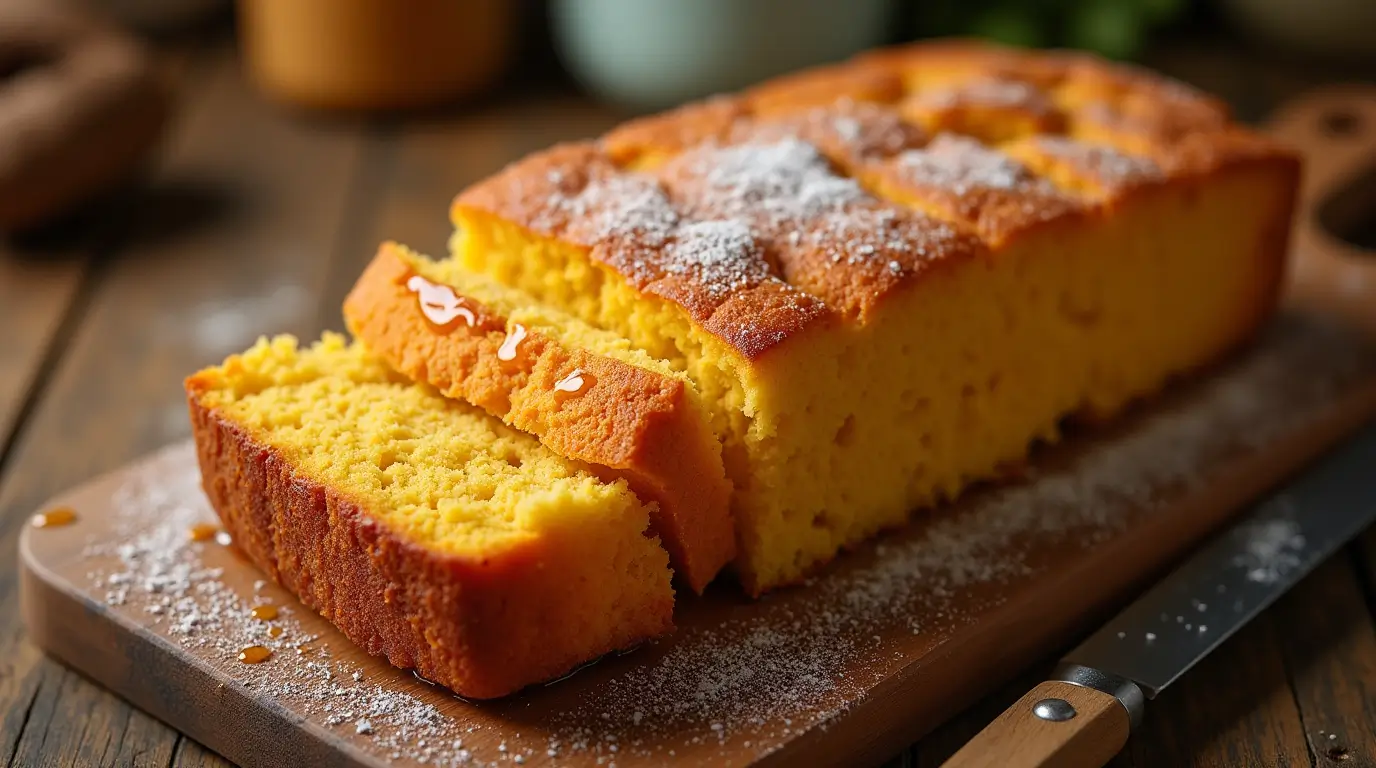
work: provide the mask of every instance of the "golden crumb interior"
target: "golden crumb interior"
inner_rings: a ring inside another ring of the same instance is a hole
[[[649,511],[622,482],[604,482],[579,463],[557,456],[534,439],[465,404],[444,397],[391,371],[359,344],[332,333],[306,349],[289,336],[261,340],[252,348],[192,377],[201,403],[249,432],[255,440],[277,451],[302,475],[349,498],[403,536],[436,551],[465,557],[482,557],[535,538],[566,535],[623,542],[629,550],[659,550],[655,539],[645,538]]]
[[[398,244],[395,252],[413,271],[429,280],[453,287],[460,294],[475,299],[509,321],[522,324],[529,330],[540,332],[570,348],[579,348],[664,375],[686,380],[686,376],[668,363],[635,346],[624,336],[593,326],[554,306],[536,301],[530,294],[502,283],[485,274],[467,269],[457,261],[446,259],[437,261]]]
[[[589,260],[586,250],[557,240],[535,236],[513,223],[475,211],[459,208],[456,233],[451,243],[454,258],[436,264],[446,274],[482,274],[531,298],[530,308],[556,320],[561,329],[587,325],[619,340],[602,343],[613,349],[622,344],[657,361],[655,365],[687,376],[706,405],[714,430],[723,441],[723,456],[729,478],[736,482],[747,477],[744,439],[756,406],[748,401],[750,390],[743,381],[752,373],[726,343],[700,327],[677,304],[640,293],[614,272]]]

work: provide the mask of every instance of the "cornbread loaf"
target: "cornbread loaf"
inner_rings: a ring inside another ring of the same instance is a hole
[[[684,374],[632,347],[622,338],[536,304],[527,295],[446,263],[436,263],[392,243],[384,243],[343,305],[350,331],[396,370],[436,387],[444,395],[465,400],[535,436],[558,454],[588,462],[626,480],[642,500],[655,502],[651,519],[669,554],[673,569],[698,593],[734,555],[734,531],[730,514],[730,486],[725,477],[718,440],[710,427],[706,407]]]
[[[651,510],[621,481],[600,480],[582,463],[560,457],[534,440],[469,405],[442,396],[391,371],[362,346],[331,334],[309,349],[298,349],[295,339],[280,336],[189,377],[186,384],[205,491],[236,542],[261,569],[331,621],[362,648],[472,698],[496,697],[562,674],[602,653],[627,647],[671,629],[673,598],[667,554],[647,531]]]
[[[1077,414],[1103,418],[1239,345],[1259,326],[1277,300],[1299,168],[1297,156],[1234,124],[1222,104],[1182,84],[1081,54],[1028,52],[960,43],[920,45],[877,53],[625,125],[598,141],[565,145],[528,157],[460,194],[452,205],[454,266],[482,273],[607,332],[687,375],[707,405],[733,491],[740,578],[751,594],[794,581],[849,546],[1022,461],[1035,442],[1057,440],[1062,419]]]

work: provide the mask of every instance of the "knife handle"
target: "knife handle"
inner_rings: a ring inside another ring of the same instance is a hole
[[[1130,733],[1129,710],[1112,694],[1062,681],[1046,681],[1037,686],[997,718],[944,764],[944,768],[1100,768],[1122,749]]]

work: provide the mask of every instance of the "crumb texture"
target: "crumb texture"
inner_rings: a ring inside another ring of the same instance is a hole
[[[368,651],[475,698],[499,696],[567,671],[583,661],[662,633],[671,626],[672,592],[666,554],[655,537],[646,536],[650,513],[621,481],[608,482],[478,411],[399,376],[360,346],[331,335],[304,350],[289,336],[266,341],[188,379],[187,386],[206,494],[237,543],[253,561]]]
[[[708,411],[695,386],[669,365],[631,347],[625,339],[533,301],[528,295],[446,261],[437,263],[390,243],[384,244],[345,302],[345,318],[356,336],[393,369],[436,388],[441,394],[476,406],[538,439],[555,453],[601,467],[601,473],[624,478],[637,495],[651,504],[651,521],[669,552],[674,569],[694,591],[700,591],[734,555],[734,532],[720,444],[712,430]],[[498,469],[514,478],[547,479],[547,471],[498,445],[498,453],[517,457]],[[427,296],[450,308],[441,320],[465,314],[465,322],[435,324]],[[481,456],[483,452],[468,450],[466,455]],[[412,290],[419,280],[424,292]]]

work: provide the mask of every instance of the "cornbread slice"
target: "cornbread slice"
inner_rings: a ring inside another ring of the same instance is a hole
[[[235,541],[260,568],[336,625],[363,649],[473,698],[497,697],[564,673],[599,655],[671,630],[673,598],[666,552],[647,531],[650,513],[622,481],[602,481],[580,463],[559,457],[530,437],[473,408],[395,374],[362,346],[328,334],[312,347],[300,350],[292,337],[277,337],[187,378],[186,385],[205,491]]]
[[[1181,84],[1079,54],[1040,54],[968,44],[940,44],[891,50],[629,124],[596,142],[561,146],[526,159],[460,194],[452,207],[455,260],[629,341],[687,374],[710,405],[734,496],[741,578],[752,593],[797,580],[838,551],[1023,460],[1032,443],[1057,440],[1060,420],[1077,413],[1105,417],[1244,342],[1271,311],[1280,284],[1299,167],[1297,156],[1233,124],[1221,104]]]
[[[696,389],[683,374],[629,346],[626,340],[555,311],[539,307],[528,296],[448,263],[436,263],[392,243],[384,243],[344,303],[345,318],[353,334],[396,370],[479,407],[538,438],[554,452],[610,470],[601,474],[623,477],[642,499],[657,502],[651,519],[670,556],[672,567],[698,593],[735,554],[734,530],[730,513],[730,485],[726,480],[718,442]]]

